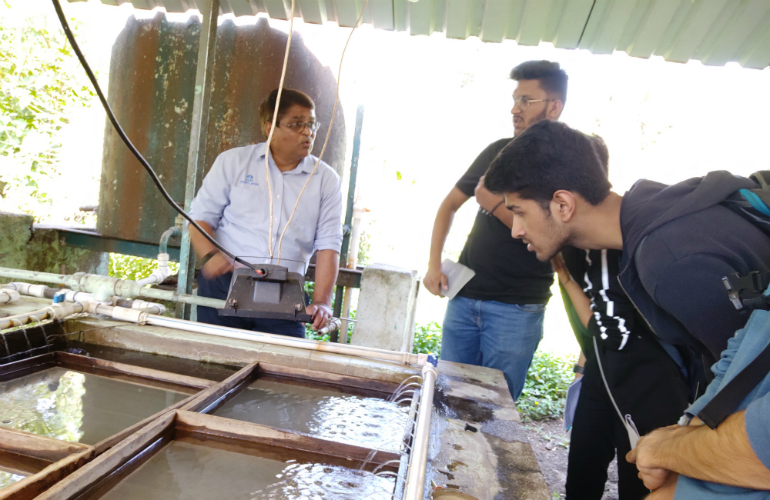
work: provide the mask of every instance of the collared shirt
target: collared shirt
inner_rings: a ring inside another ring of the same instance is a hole
[[[220,154],[207,174],[190,210],[193,220],[207,222],[216,232],[216,238],[228,251],[249,262],[278,264],[279,240],[296,204],[297,200],[317,161],[316,156],[308,155],[292,171],[280,172],[270,155],[269,171],[273,200],[273,261],[269,259],[270,202],[265,165],[266,143],[253,145],[231,149]],[[342,200],[339,175],[328,165],[322,161],[307,185],[283,238],[280,265],[288,267],[289,271],[304,274],[313,251],[328,250],[340,251],[342,238]]]

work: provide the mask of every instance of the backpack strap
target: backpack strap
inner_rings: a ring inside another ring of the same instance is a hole
[[[740,404],[768,374],[768,368],[770,364],[770,345],[768,345],[758,356],[717,393],[698,415],[701,420],[713,430],[730,415],[734,413]]]
[[[756,181],[760,186],[761,189],[766,191],[770,190],[770,185],[767,180],[770,179],[770,171],[766,170],[764,171],[758,171],[754,173],[750,176],[751,179]]]
[[[736,213],[769,236],[770,236],[770,170],[756,172],[750,176],[750,179],[757,183],[757,187],[750,189],[739,189],[725,199],[721,204]]]

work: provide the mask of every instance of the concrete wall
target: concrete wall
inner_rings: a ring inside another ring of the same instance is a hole
[[[65,245],[55,229],[34,229],[33,216],[22,214],[12,214],[0,212],[0,267],[4,267],[54,273],[62,273],[62,265],[66,274],[71,274],[77,272],[85,272],[105,275],[108,273],[109,257],[107,253],[69,247]]]

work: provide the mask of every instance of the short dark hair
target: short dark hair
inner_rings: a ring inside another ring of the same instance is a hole
[[[588,137],[592,141],[592,145],[597,156],[604,171],[606,176],[608,174],[609,152],[606,144],[602,137],[595,134],[593,134]]]
[[[511,70],[510,78],[516,81],[525,80],[538,80],[540,87],[546,92],[556,96],[564,103],[566,102],[568,83],[568,75],[562,68],[561,70],[559,63],[545,60],[534,60],[521,63]]]
[[[522,198],[534,200],[547,209],[556,191],[565,190],[577,193],[592,205],[597,205],[608,196],[611,185],[602,166],[592,139],[587,135],[559,122],[544,120],[529,127],[504,147],[493,161],[485,177],[485,186],[491,191],[497,193],[516,193]]]
[[[307,94],[297,90],[287,88],[283,88],[282,90],[280,103],[277,116],[277,121],[281,120],[289,109],[294,105],[298,105],[312,110],[316,108],[314,102]],[[272,122],[278,94],[278,89],[274,89],[261,103],[259,109],[260,120],[262,129],[264,130],[265,124]]]

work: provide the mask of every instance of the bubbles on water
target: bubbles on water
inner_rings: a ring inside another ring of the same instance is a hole
[[[344,467],[320,464],[307,464],[302,467],[288,467],[283,471],[284,479],[252,494],[252,500],[293,499],[366,500],[390,500],[395,486],[394,478],[379,477],[369,472],[349,469]]]
[[[252,422],[288,430],[307,433],[320,438],[365,447],[397,452],[403,451],[409,409],[379,398],[354,396],[335,389],[289,383],[272,379],[259,379],[213,413],[217,416]]]

